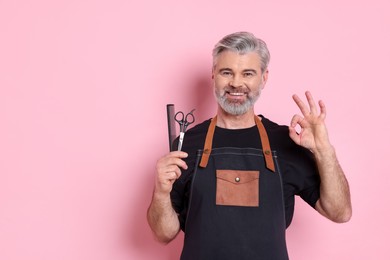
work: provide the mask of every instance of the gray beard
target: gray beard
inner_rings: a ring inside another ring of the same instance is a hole
[[[260,95],[260,89],[258,93],[248,93],[247,98],[243,103],[229,101],[225,92],[222,96],[219,94],[217,90],[215,90],[215,96],[218,103],[225,112],[232,115],[239,116],[237,115],[242,115],[249,111],[250,108],[252,108],[258,99]]]

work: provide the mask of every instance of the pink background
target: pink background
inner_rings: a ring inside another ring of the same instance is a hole
[[[326,220],[298,199],[294,221],[288,232],[288,245],[291,259],[389,259],[390,180],[388,171],[389,123],[390,7],[388,0],[346,1],[333,0],[325,1],[192,1],[58,0],[12,1],[0,0],[0,260],[67,260],[178,259],[182,243],[182,235],[170,245],[163,246],[154,241],[145,218],[154,183],[155,160],[168,151],[165,104],[175,103],[176,109],[187,111],[196,107],[197,123],[215,115],[215,106],[210,85],[211,48],[223,35],[240,30],[252,31],[267,42],[271,52],[270,79],[255,110],[282,124],[287,124],[298,110],[290,97],[295,93],[302,95],[309,88],[316,98],[322,98],[328,106],[327,122],[331,138],[350,183],[355,214],[349,223],[341,225]]]

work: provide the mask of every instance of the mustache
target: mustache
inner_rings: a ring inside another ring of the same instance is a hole
[[[234,93],[247,93],[251,91],[247,88],[242,87],[238,88],[233,87],[229,86],[225,87],[224,90],[225,92]]]

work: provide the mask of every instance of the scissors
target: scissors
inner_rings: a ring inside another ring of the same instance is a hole
[[[176,113],[174,118],[176,122],[180,125],[180,131],[178,147],[178,151],[181,151],[182,146],[184,138],[184,134],[185,134],[187,127],[195,121],[195,117],[194,117],[193,113],[195,110],[194,108],[193,110],[184,116],[184,112],[180,111]]]

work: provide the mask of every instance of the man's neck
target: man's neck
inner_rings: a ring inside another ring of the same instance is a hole
[[[232,115],[227,113],[220,108],[219,107],[217,114],[217,121],[216,125],[219,127],[229,129],[238,129],[249,128],[255,125],[254,117],[255,115],[253,109],[242,115]]]

